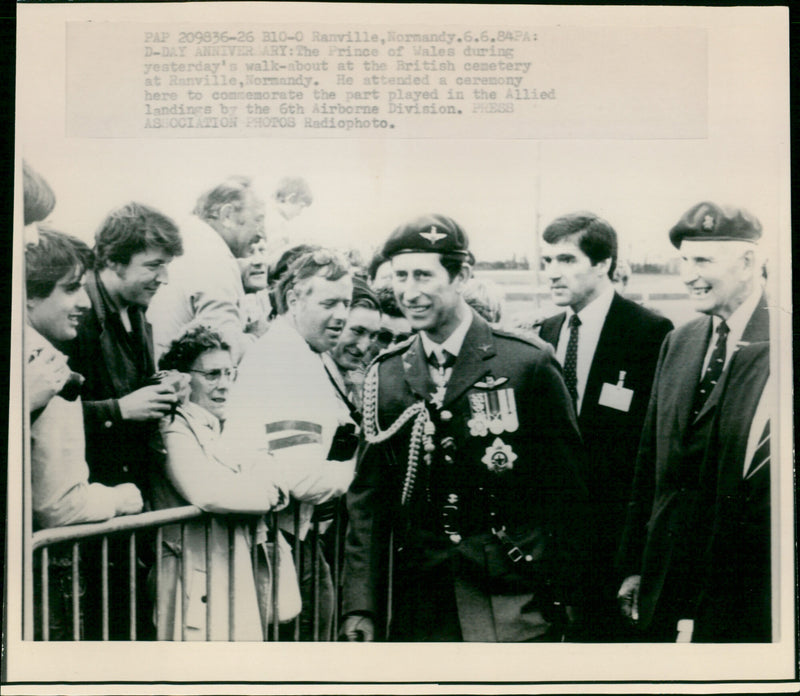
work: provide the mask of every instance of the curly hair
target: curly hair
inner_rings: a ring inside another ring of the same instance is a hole
[[[178,338],[173,341],[168,349],[161,357],[159,361],[159,370],[176,370],[182,372],[188,372],[196,360],[207,351],[214,350],[230,351],[230,347],[217,332],[207,326],[199,324],[189,328]]]

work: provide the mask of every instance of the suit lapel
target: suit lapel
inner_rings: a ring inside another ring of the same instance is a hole
[[[115,340],[108,325],[110,318],[106,311],[106,306],[98,285],[97,273],[87,276],[86,289],[91,301],[93,309],[98,320],[99,330],[98,338],[101,356],[99,361],[104,367],[108,381],[112,386],[114,394],[120,397],[130,391],[124,377],[127,373],[127,367],[123,352]]]
[[[727,350],[736,352],[741,346],[756,342],[764,342],[769,340],[769,317],[766,300],[763,292],[758,303],[743,332],[741,341],[735,346],[728,346]],[[699,413],[695,422],[704,417],[706,413],[716,406],[723,391],[722,387],[727,378],[727,374],[732,363],[733,354],[723,373]]]
[[[452,374],[448,383],[443,405],[451,403],[462,394],[489,371],[489,366],[485,361],[492,357],[496,354],[492,332],[488,324],[474,313],[473,319],[453,368]]]
[[[604,370],[608,366],[616,362],[623,348],[622,339],[623,318],[624,308],[618,295],[615,292],[601,331],[597,346],[590,367],[581,410],[581,418],[591,414],[599,399]]]
[[[552,345],[554,349],[558,349],[558,343],[561,330],[567,314],[563,312],[545,320],[540,327],[539,337]]]
[[[712,322],[710,317],[703,317],[695,329],[686,338],[675,354],[676,372],[682,376],[674,378],[673,383],[676,394],[678,421],[680,432],[685,432],[693,407],[696,390],[700,380],[703,361],[711,338]]]

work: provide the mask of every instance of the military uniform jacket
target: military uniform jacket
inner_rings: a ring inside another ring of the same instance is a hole
[[[697,416],[692,420],[691,411],[705,356],[712,335],[712,319],[705,315],[669,333],[662,346],[638,455],[632,496],[629,504],[620,557],[623,575],[642,575],[639,599],[639,624],[646,630],[656,614],[667,622],[690,616],[700,588],[700,555],[708,532],[709,488],[706,465],[709,460],[707,450],[720,400],[734,360],[734,355]],[[762,296],[744,331],[740,346],[769,340],[769,329],[766,299]],[[736,350],[738,346],[728,346],[728,350]]]
[[[369,430],[370,398],[377,400],[377,427],[385,434],[409,407],[424,402],[435,430],[429,465],[421,451],[416,476],[409,487],[408,464],[414,418],[381,443],[364,442],[355,479],[348,494],[349,523],[346,547],[343,611],[372,613],[379,626],[385,620],[390,538],[405,551],[395,562],[426,569],[458,556],[458,566],[477,575],[485,593],[511,595],[546,591],[566,603],[576,601],[587,557],[586,490],[580,478],[583,450],[571,402],[550,347],[496,331],[475,314],[448,382],[441,410],[429,402],[434,387],[420,337],[377,357],[364,384],[364,432]],[[516,426],[512,418],[494,432],[475,423],[476,411],[497,412],[496,404],[510,404],[515,404]],[[491,529],[504,529],[511,542],[502,543]],[[404,487],[408,500],[401,505]]]

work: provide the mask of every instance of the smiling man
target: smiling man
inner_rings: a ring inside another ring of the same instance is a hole
[[[345,402],[359,420],[362,398],[361,390],[363,385],[364,373],[381,329],[381,315],[378,299],[363,279],[353,277],[353,294],[349,314],[341,336],[335,347],[328,353],[322,356],[333,382]]]
[[[86,274],[86,291],[91,301],[91,308],[81,319],[75,340],[64,346],[71,368],[86,378],[82,391],[86,441],[86,455],[91,481],[111,486],[132,482],[139,487],[146,502],[151,498],[153,488],[163,471],[163,445],[158,426],[158,421],[175,406],[178,396],[173,386],[153,381],[155,369],[151,328],[145,317],[145,310],[158,289],[168,281],[167,265],[182,252],[181,236],[173,221],[158,211],[139,203],[131,202],[111,212],[102,223],[95,236],[95,270]],[[128,597],[127,553],[118,546],[113,546],[109,566],[109,579],[112,596]],[[129,638],[128,612],[123,601],[111,604],[111,638]],[[140,591],[137,606],[140,630],[148,631],[152,624],[145,595]],[[87,627],[94,627],[87,637],[97,638],[101,624],[99,601],[88,608]],[[91,590],[100,596],[98,576]],[[89,563],[100,563],[99,556]]]
[[[418,336],[378,355],[365,379],[362,429],[365,441],[357,475],[347,495],[349,518],[345,557],[343,635],[350,641],[384,639],[400,641],[497,641],[560,640],[578,598],[586,559],[585,489],[579,477],[583,453],[571,403],[551,350],[536,338],[533,343],[494,329],[470,309],[463,297],[470,272],[467,236],[457,222],[443,215],[425,215],[395,229],[382,250],[391,261],[396,300]]]
[[[325,524],[314,525],[315,508],[343,494],[353,478],[357,438],[351,413],[337,393],[323,365],[322,355],[337,346],[347,321],[353,288],[347,262],[329,250],[317,249],[301,255],[289,266],[277,292],[282,314],[274,320],[268,332],[249,349],[241,363],[238,379],[231,391],[221,449],[229,458],[231,466],[269,466],[288,506],[280,512],[280,527],[290,540],[299,539],[304,548],[301,581],[302,604],[300,640],[330,640],[334,607],[332,577],[316,534],[310,530],[324,531]],[[318,621],[314,620],[314,585],[318,591],[319,609]],[[316,583],[312,570],[318,565]]]
[[[575,401],[579,427],[589,454],[589,469],[584,473],[598,521],[598,546],[595,552],[593,595],[584,626],[584,640],[607,641],[626,639],[627,633],[616,604],[616,592],[622,579],[614,574],[614,559],[619,547],[633,478],[636,455],[660,346],[673,323],[614,292],[612,280],[617,260],[617,233],[607,221],[590,212],[578,212],[557,218],[547,226],[543,234],[542,260],[554,303],[567,310],[545,320],[541,325],[540,336],[555,347],[557,360],[563,366],[565,382]]]
[[[621,559],[625,579],[618,594],[623,613],[653,641],[689,640],[692,634],[699,604],[708,602],[706,581],[713,572],[719,581],[719,568],[707,567],[708,553],[722,518],[717,517],[717,490],[727,483],[717,479],[715,452],[709,452],[709,439],[719,409],[732,360],[741,347],[769,341],[769,320],[766,302],[761,286],[761,267],[757,243],[761,235],[761,223],[744,210],[703,202],[692,207],[670,231],[670,239],[682,257],[682,275],[692,303],[703,316],[669,333],[662,346],[638,455],[632,500],[629,507]],[[743,413],[748,402],[757,403],[759,393],[738,395]],[[750,422],[741,417],[738,427],[746,432]],[[723,438],[732,438],[729,430],[722,433]],[[723,412],[727,423],[731,416]]]

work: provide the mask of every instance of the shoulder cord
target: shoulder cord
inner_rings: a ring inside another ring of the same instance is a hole
[[[433,437],[436,428],[431,420],[425,401],[421,400],[406,408],[389,428],[382,431],[379,426],[377,409],[378,393],[378,364],[376,363],[369,370],[365,378],[363,396],[363,430],[366,441],[371,444],[384,442],[394,435],[408,422],[414,418],[409,445],[408,463],[401,496],[401,505],[405,505],[410,498],[415,482],[419,461],[421,443],[425,451],[424,457],[426,464],[430,465],[434,448]]]

